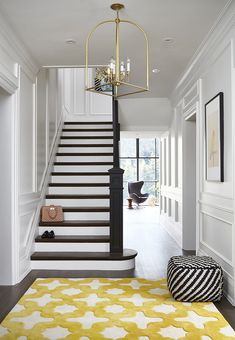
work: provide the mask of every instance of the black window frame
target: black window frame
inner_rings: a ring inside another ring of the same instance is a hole
[[[160,157],[159,152],[157,155],[157,139],[159,144],[160,144],[160,140],[158,138],[154,138],[155,143],[154,148],[155,146],[155,156],[140,156],[140,139],[146,139],[144,138],[132,138],[136,140],[136,156],[129,156],[131,157],[126,156],[122,157],[120,151],[120,160],[125,159],[132,159],[136,160],[136,168],[137,172],[136,177],[137,175],[136,181],[139,181],[143,179],[140,179],[139,168],[139,160],[144,159],[154,159],[155,161],[155,175],[154,177],[155,179],[151,181],[149,180],[144,180],[145,183],[154,183],[155,185],[155,195],[157,198],[157,205],[159,205],[159,188],[160,178],[157,178],[157,161],[159,166],[159,172],[160,170],[160,166],[159,161]],[[122,182],[127,183],[129,182],[125,180]],[[129,139],[127,138],[122,138],[125,139]]]

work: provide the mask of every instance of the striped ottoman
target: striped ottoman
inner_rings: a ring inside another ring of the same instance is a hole
[[[169,290],[175,299],[181,301],[186,301],[190,302],[195,301],[218,301],[222,298],[223,278],[222,267],[210,257],[204,256],[174,256],[169,261],[167,271],[167,281]]]

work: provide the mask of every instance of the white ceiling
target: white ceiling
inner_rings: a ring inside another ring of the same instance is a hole
[[[146,96],[153,97],[169,97],[180,75],[221,12],[228,0],[123,0],[125,8],[121,14],[120,18],[133,20],[143,27],[148,35],[150,44],[150,71],[154,68],[160,69],[160,73],[154,74],[150,73],[150,91]],[[38,62],[42,65],[84,65],[85,59],[85,40],[88,33],[99,21],[114,18],[114,14],[109,7],[114,1],[106,0],[1,0],[0,5],[1,10],[13,29],[18,35]],[[137,80],[145,73],[141,68],[144,57],[142,43],[142,38],[138,41],[138,34],[125,28],[123,44],[124,57],[131,57],[133,74],[139,75],[133,80]],[[105,64],[113,52],[108,46],[113,41],[110,26],[104,30],[100,30],[101,36],[95,35],[96,47],[90,51],[96,51],[90,63],[99,64]],[[164,46],[163,39],[167,37],[174,37],[174,44],[170,46]],[[78,42],[74,45],[69,45],[64,42],[71,37]],[[126,41],[131,37],[131,43]]]

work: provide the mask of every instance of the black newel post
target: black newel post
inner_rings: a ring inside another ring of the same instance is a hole
[[[114,155],[114,164],[113,168],[109,170],[110,178],[110,252],[123,253],[123,176],[124,170],[120,168],[119,159],[119,152],[120,130],[120,125],[118,121],[118,101],[113,99],[113,135],[114,145],[113,149]]]

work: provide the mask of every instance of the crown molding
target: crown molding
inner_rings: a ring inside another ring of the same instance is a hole
[[[37,74],[40,68],[39,64],[30,53],[27,49],[24,44],[14,31],[10,25],[7,21],[4,14],[4,17],[1,11],[0,13],[0,39],[1,45],[8,54],[14,57],[15,61],[16,62],[20,64],[22,68],[24,68],[26,72],[28,72],[30,76],[35,75]]]
[[[17,90],[18,86],[18,78],[17,78],[11,73],[1,64],[0,65],[0,87],[1,87],[7,92],[10,94],[12,94]]]
[[[175,98],[182,88],[186,88],[186,83],[188,84],[193,76],[196,69],[198,69],[205,56],[228,32],[230,30],[235,26],[235,3],[233,0],[229,0],[225,7],[224,7],[216,21],[193,56],[184,71],[181,75],[170,97],[171,99]]]

